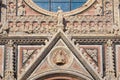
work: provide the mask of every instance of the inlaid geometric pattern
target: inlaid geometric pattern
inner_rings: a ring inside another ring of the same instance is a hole
[[[90,64],[98,73],[102,73],[103,68],[103,64],[102,59],[103,59],[102,54],[103,56],[102,51],[102,45],[79,45],[79,49],[83,51],[82,52],[83,55]]]
[[[22,46],[18,46],[18,51],[19,57],[20,57],[18,61],[18,65],[19,69],[23,67],[21,66],[23,66],[27,63],[31,63],[28,61],[31,57],[33,60],[34,56],[32,55],[36,55],[39,54],[42,47],[39,45],[20,45]]]

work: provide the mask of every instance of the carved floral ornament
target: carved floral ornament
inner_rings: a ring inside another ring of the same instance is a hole
[[[27,4],[28,5],[33,9],[40,13],[41,13],[52,16],[57,16],[57,13],[55,12],[51,12],[41,8],[31,0],[24,0]],[[67,12],[63,12],[64,17],[65,16],[68,16],[76,14],[81,12],[85,10],[91,6],[96,0],[88,0],[84,5],[74,10]]]

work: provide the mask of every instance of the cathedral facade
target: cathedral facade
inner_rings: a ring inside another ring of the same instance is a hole
[[[120,80],[120,58],[119,60],[120,54],[120,0],[0,0],[0,14],[1,12],[0,19],[0,80]]]

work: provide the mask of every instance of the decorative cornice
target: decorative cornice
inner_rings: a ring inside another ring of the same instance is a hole
[[[97,44],[102,44],[107,42],[109,38],[110,39],[114,42],[113,43],[117,44],[115,43],[119,43],[120,45],[120,36],[72,36],[71,39],[72,39],[76,42],[75,43],[88,44],[94,44],[92,43]]]
[[[19,45],[20,44],[25,44],[23,45],[30,44],[45,44],[46,41],[49,41],[48,37],[43,36],[45,37],[39,37],[35,36],[37,37],[5,37],[0,39],[0,44],[3,45],[9,42],[9,40],[12,40],[15,44]]]

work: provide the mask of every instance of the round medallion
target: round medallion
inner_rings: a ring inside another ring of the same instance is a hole
[[[70,51],[67,49],[63,47],[58,47],[54,49],[53,49],[50,54],[48,58],[48,63],[49,61],[50,65],[54,67],[65,68],[69,67],[73,60],[73,56],[72,56]]]

